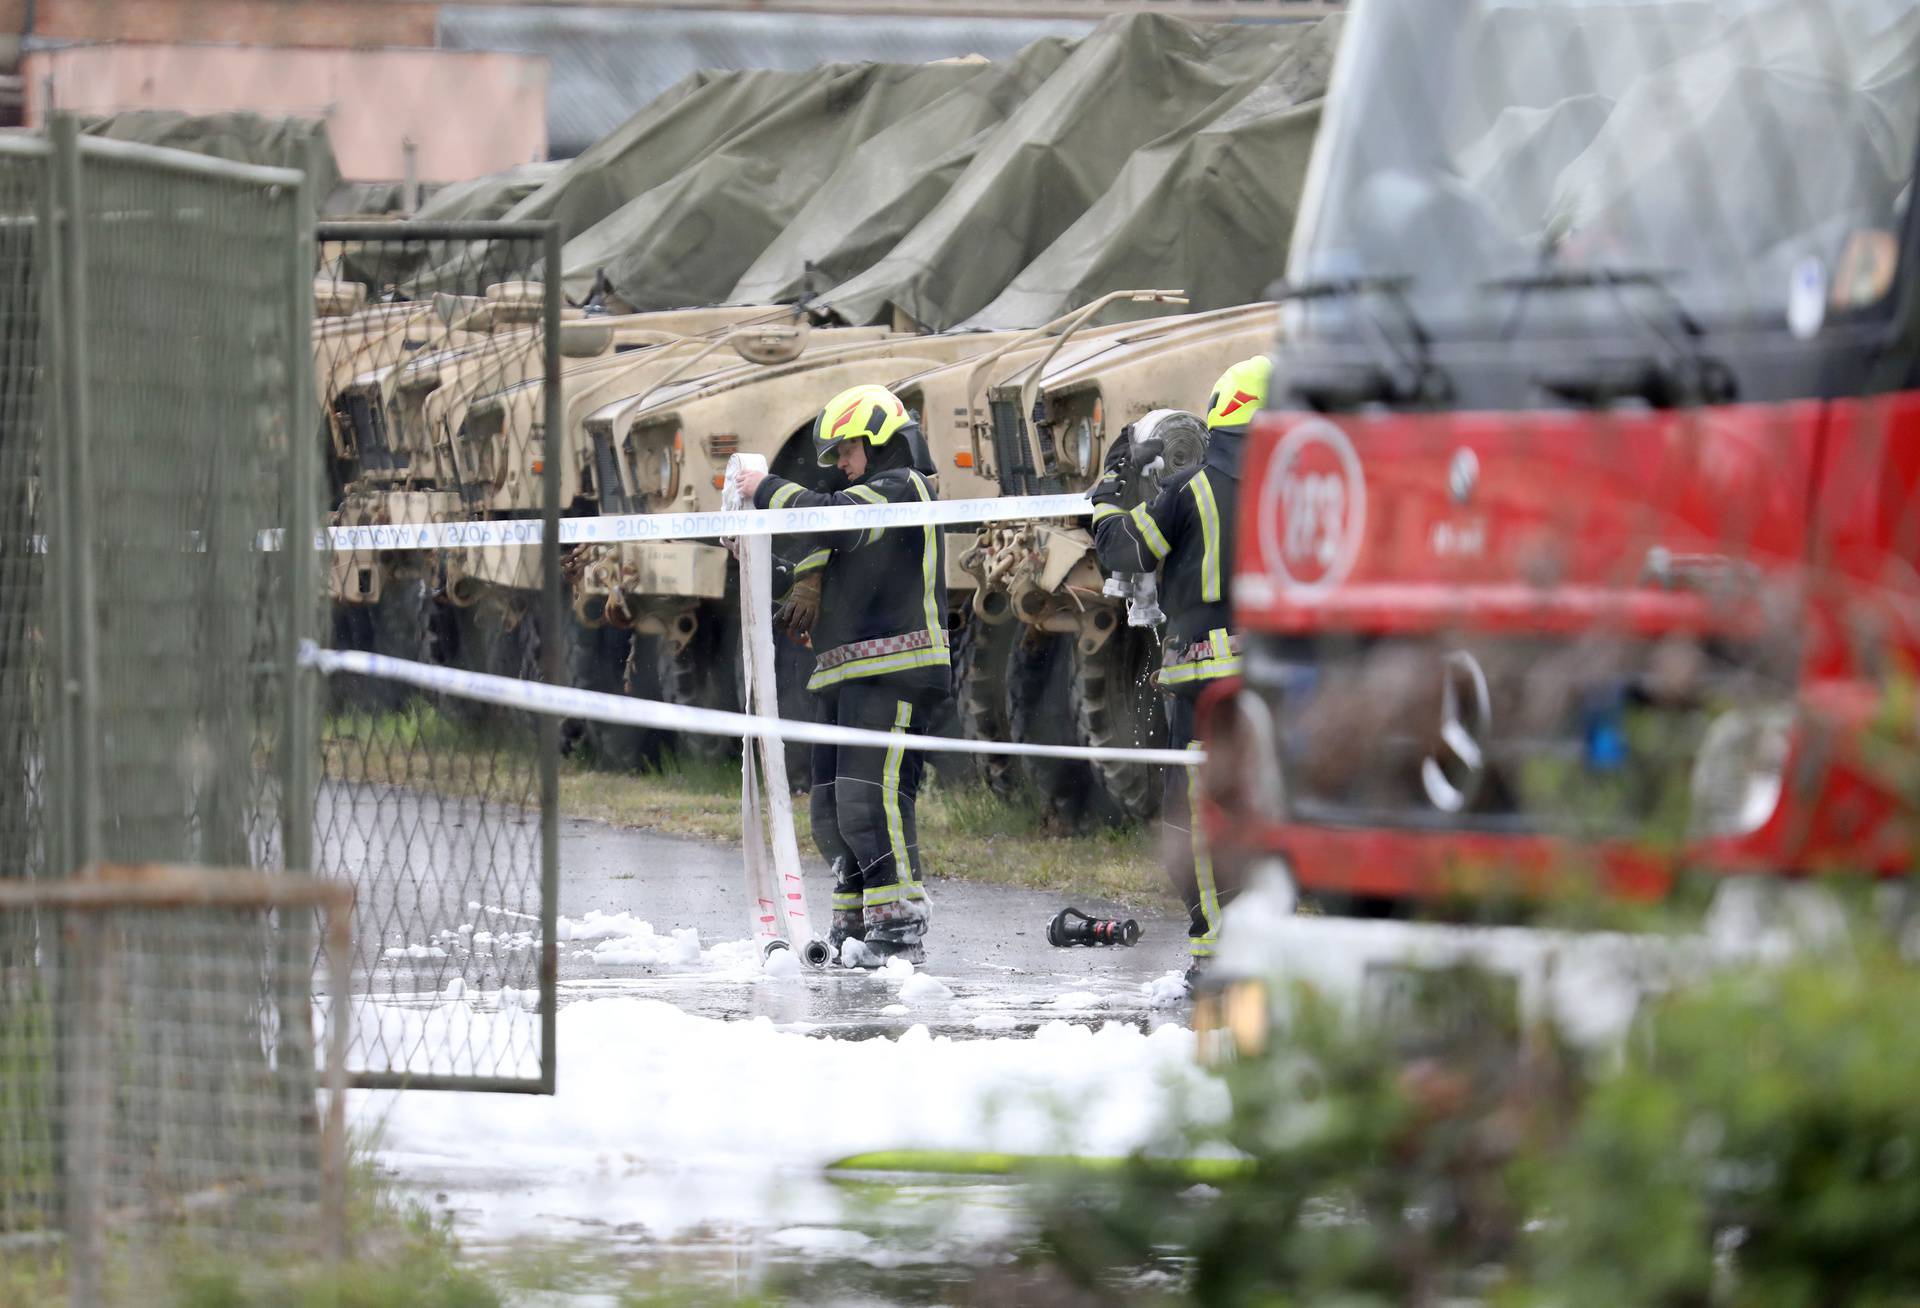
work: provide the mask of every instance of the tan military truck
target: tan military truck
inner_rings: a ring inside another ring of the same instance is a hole
[[[1114,747],[1156,746],[1166,739],[1160,699],[1154,680],[1160,654],[1156,629],[1129,626],[1125,603],[1109,594],[1084,521],[988,524],[958,561],[976,580],[973,614],[989,627],[1020,623],[1024,636],[1010,645],[1002,682],[984,674],[966,688],[970,730],[984,734],[1005,730],[1012,738]],[[1129,424],[1157,409],[1203,410],[1210,385],[1231,363],[1270,347],[1276,319],[1272,305],[1256,305],[1134,324],[1125,330],[1081,334],[1002,376],[987,389],[984,410],[972,408],[970,428],[974,465],[1011,495],[1084,491],[1097,479],[1109,445]],[[1094,816],[1140,817],[1158,808],[1153,768],[1121,763],[1074,765],[1041,760],[1023,768],[1051,805],[1072,810],[1087,801]]]
[[[995,380],[1056,348],[1059,337],[1080,327],[1113,298],[1165,299],[1164,292],[1125,292],[1034,331],[894,337],[822,350],[773,367],[735,367],[649,393],[619,397],[585,415],[579,447],[591,450],[598,509],[603,515],[717,509],[725,460],[743,449],[763,453],[776,472],[810,484],[820,479],[811,439],[813,421],[825,399],[847,386],[875,380],[894,385],[921,417],[942,498],[992,498],[1001,488],[980,472],[973,451],[982,438],[971,421],[951,422],[953,411],[978,411],[985,432],[985,390]],[[737,606],[727,554],[709,541],[593,545],[576,550],[568,560],[577,622],[575,684],[610,690],[616,679],[624,691],[696,705],[732,707],[737,703]],[[976,579],[956,564],[976,533],[949,531],[948,576],[956,651],[963,670],[973,661],[970,596]],[[783,713],[801,717],[811,711],[802,690],[811,655],[783,639],[777,642]],[[724,751],[729,743],[706,737],[679,743],[693,753]],[[1154,330],[1137,324],[1087,332],[1090,339]],[[777,542],[775,551],[793,561],[796,547]]]
[[[1002,605],[983,618],[976,606],[979,577],[963,565],[986,528],[961,527],[946,532],[956,703],[951,729],[974,739],[1070,742],[1072,720],[1044,702],[1050,697],[1065,704],[1067,688],[1050,684],[1059,642],[1054,633],[1011,620],[1011,611]],[[918,415],[934,459],[942,498],[996,498],[1003,492],[977,454],[990,439],[985,395],[997,382],[1023,373],[1073,339],[1089,343],[1156,330],[1153,324],[1087,325],[1104,305],[1116,299],[1176,301],[1168,292],[1121,292],[1095,305],[1007,339],[983,354],[901,378],[892,387],[909,410]],[[1061,808],[1070,808],[1067,795],[1089,793],[1095,783],[1086,765],[980,755],[973,771],[1001,794],[1011,794],[1023,775],[1033,778],[1046,793],[1062,796]]]
[[[837,391],[862,382],[884,382],[979,354],[1006,339],[1005,333],[961,333],[944,335],[889,335],[807,352],[784,364],[736,367],[612,401],[585,416],[581,442],[593,451],[599,512],[611,514],[717,509],[726,460],[737,451],[762,452],[776,472],[811,484],[822,476],[814,461],[810,430],[821,405]],[[623,686],[633,693],[654,694],[673,702],[724,707],[737,705],[737,607],[729,557],[711,541],[678,541],[584,546],[569,559],[569,573],[576,578],[575,613],[589,628],[596,620],[629,634]],[[791,717],[809,713],[802,688],[810,655],[780,639],[783,710]],[[694,753],[717,753],[732,747],[723,740],[686,740],[680,746]],[[795,546],[776,541],[776,552],[793,561]],[[591,680],[589,669],[578,668],[576,679]]]
[[[480,297],[438,295],[413,303],[362,307],[360,286],[322,283],[316,285],[315,353],[336,493],[329,520],[333,525],[376,526],[440,522],[483,516],[533,516],[540,509],[540,380],[544,363],[537,329],[544,289],[535,283],[504,283]],[[484,590],[476,579],[492,576],[524,586],[537,584],[537,554],[523,548],[483,552],[345,551],[331,555],[330,587],[335,606],[335,641],[412,657],[439,658],[516,673],[525,671],[527,642],[480,639],[426,601],[437,596],[471,606]],[[767,334],[791,333],[792,310],[749,306],[590,318],[568,309],[560,330],[564,374],[671,374],[670,356],[700,355],[722,341],[748,352]],[[521,421],[499,423],[516,438],[493,440],[467,420],[473,404],[522,413]],[[518,612],[500,612],[491,633],[519,631]]]
[[[368,400],[359,407],[379,411],[409,457],[408,476],[363,478],[344,495],[334,518],[344,526],[534,517],[540,513],[544,461],[550,451],[560,462],[563,513],[596,512],[599,489],[591,448],[575,440],[583,415],[611,399],[643,397],[673,382],[790,361],[813,352],[891,337],[884,328],[812,329],[789,307],[744,307],[569,318],[562,322],[563,440],[549,445],[544,436],[544,379],[538,339],[501,331],[415,356],[385,375],[359,378]],[[353,643],[454,665],[526,677],[536,669],[539,637],[531,617],[540,582],[537,551],[519,547],[463,547],[432,551],[342,552],[334,556],[334,598],[348,613]],[[620,690],[627,684],[625,634],[577,639],[569,660],[584,665],[580,683],[599,690]],[[584,729],[600,753],[624,765],[639,762],[657,746],[646,734],[589,723]],[[395,602],[385,601],[390,583],[399,584]],[[537,306],[540,287],[522,293]]]
[[[757,311],[698,336],[563,369],[563,438],[555,452],[561,463],[563,514],[576,515],[623,511],[639,493],[636,470],[584,439],[587,417],[611,403],[644,403],[649,396],[833,352],[850,344],[879,342],[895,335],[879,327],[814,329],[785,307]],[[446,550],[438,557],[441,605],[432,618],[447,636],[435,643],[435,657],[464,664],[488,660],[472,651],[477,642],[505,649],[508,664],[530,645],[523,637],[539,581],[532,551],[494,548]],[[571,684],[600,692],[660,696],[657,643],[650,633],[634,634],[640,618],[610,600],[612,589],[581,584],[594,552],[575,550],[563,562],[571,616],[564,637]],[[544,415],[544,382],[536,376],[517,387],[474,398],[466,409],[459,440],[493,452],[493,467],[519,468],[520,476],[489,476],[466,483],[468,516],[506,518],[537,514],[539,497],[536,470],[547,449],[538,426]],[[588,720],[570,725],[569,740],[583,740],[594,759],[625,769],[646,764],[669,742],[658,733]],[[714,547],[693,542],[659,542],[628,562],[633,574],[669,587],[697,585]]]

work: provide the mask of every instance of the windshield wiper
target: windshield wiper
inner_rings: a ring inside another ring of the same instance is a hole
[[[1277,282],[1268,297],[1280,303],[1352,298],[1363,306],[1359,318],[1385,359],[1359,368],[1347,368],[1318,375],[1295,374],[1288,383],[1291,392],[1320,412],[1354,409],[1365,404],[1422,405],[1447,403],[1453,395],[1452,381],[1431,359],[1432,336],[1418,318],[1406,294],[1414,279],[1402,273],[1318,279],[1299,283]],[[1386,299],[1393,307],[1411,344],[1410,350],[1396,343],[1379,317],[1363,305],[1372,294]]]
[[[1528,298],[1536,291],[1607,290],[1624,315],[1637,323],[1667,351],[1664,357],[1590,363],[1583,367],[1536,375],[1535,382],[1555,396],[1598,408],[1625,398],[1638,398],[1657,408],[1726,403],[1737,397],[1737,382],[1729,366],[1703,349],[1707,330],[1670,287],[1677,274],[1656,268],[1552,268],[1481,282],[1481,290],[1517,292],[1516,304],[1500,339],[1511,340],[1518,332]],[[1678,336],[1631,305],[1625,291],[1646,291],[1663,306]]]

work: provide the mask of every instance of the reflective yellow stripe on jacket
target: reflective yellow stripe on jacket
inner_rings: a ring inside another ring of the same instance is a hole
[[[1140,504],[1133,508],[1129,516],[1139,532],[1144,543],[1157,559],[1164,560],[1170,552],[1171,545],[1152,516],[1146,504]]]
[[[873,676],[931,666],[948,667],[951,662],[950,649],[943,642],[931,648],[850,660],[825,671],[817,671],[808,679],[807,690],[817,691],[850,679]]]
[[[1186,483],[1193,496],[1201,525],[1203,545],[1201,584],[1201,599],[1205,602],[1218,602],[1223,598],[1220,518],[1210,478],[1203,470]]]
[[[1164,666],[1158,677],[1163,686],[1179,685],[1237,676],[1241,674],[1242,658],[1232,650],[1227,628],[1214,628],[1208,634],[1210,651],[1206,658]]]

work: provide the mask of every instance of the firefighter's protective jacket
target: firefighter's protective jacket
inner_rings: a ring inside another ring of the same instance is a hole
[[[943,534],[937,525],[820,534],[802,538],[811,549],[795,572],[825,568],[819,611],[810,635],[817,660],[807,689],[821,692],[855,679],[883,678],[896,691],[946,691],[950,685],[950,657],[945,624],[947,601]],[[928,478],[910,465],[909,443],[900,439],[874,449],[868,474],[842,491],[811,491],[778,476],[767,476],[755,491],[754,502],[760,509],[928,503],[938,497]]]
[[[1111,573],[1162,573],[1160,602],[1167,615],[1167,635],[1160,680],[1164,689],[1196,696],[1210,681],[1240,675],[1239,641],[1230,630],[1230,580],[1244,430],[1219,428],[1211,434],[1203,464],[1166,481],[1155,498],[1126,512],[1110,504],[1097,505],[1093,517],[1096,550],[1100,563]]]

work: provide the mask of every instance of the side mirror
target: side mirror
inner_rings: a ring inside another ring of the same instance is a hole
[[[316,278],[313,285],[315,317],[347,317],[361,309],[367,302],[367,288],[363,283],[327,278]]]
[[[1891,287],[1898,261],[1898,242],[1892,233],[1877,228],[1853,231],[1849,236],[1834,272],[1830,293],[1830,307],[1840,310],[1859,308],[1879,301]]]
[[[481,297],[458,295],[437,291],[432,297],[431,304],[433,312],[443,326],[451,330],[470,331],[485,331],[490,329],[493,319],[491,306]]]
[[[542,283],[527,281],[506,281],[486,287],[485,299],[492,308],[492,321],[496,324],[530,324],[539,322],[544,314],[545,302],[545,288]]]
[[[802,322],[769,324],[739,329],[729,337],[729,342],[740,357],[748,362],[763,365],[778,365],[792,362],[804,352],[810,331],[808,323]]]
[[[593,358],[605,354],[613,345],[614,327],[603,319],[564,320],[560,325],[559,349],[562,356],[576,359]]]

